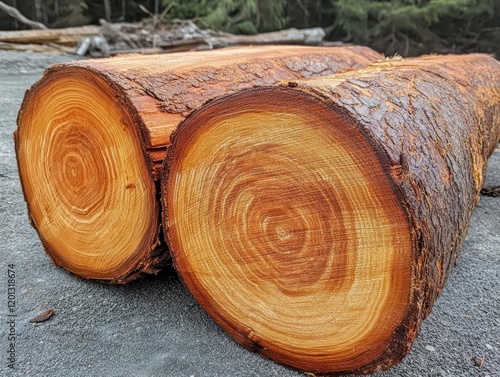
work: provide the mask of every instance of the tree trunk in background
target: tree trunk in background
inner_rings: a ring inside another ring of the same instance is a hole
[[[35,9],[35,20],[39,22],[44,23],[45,21],[43,15],[42,5],[41,0],[33,0]]]
[[[122,22],[126,22],[126,0],[122,0],[121,2],[122,6]]]
[[[102,0],[104,1],[105,17],[107,22],[111,22],[112,15],[111,0]]]
[[[246,348],[286,365],[314,374],[368,373],[394,365],[406,355],[458,258],[485,175],[487,159],[500,139],[500,62],[487,55],[433,56],[416,59],[382,61],[359,71],[308,80],[284,82],[281,87],[253,88],[210,101],[187,118],[173,134],[161,184],[164,229],[174,265],[188,288],[211,317]]]
[[[14,29],[17,30],[19,29],[19,25],[18,20],[14,18]],[[17,0],[12,0],[12,6],[17,9]]]
[[[160,240],[160,212],[157,185],[163,160],[166,155],[171,133],[192,110],[215,97],[245,88],[266,85],[278,85],[280,81],[322,76],[363,67],[382,57],[372,50],[362,47],[332,47],[268,46],[150,56],[124,56],[115,58],[67,63],[49,68],[42,79],[27,92],[18,117],[18,130],[14,136],[21,180],[32,224],[37,230],[45,249],[55,263],[80,276],[120,283],[135,279],[144,272],[155,272],[169,256]]]

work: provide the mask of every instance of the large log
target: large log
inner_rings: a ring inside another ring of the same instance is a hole
[[[191,292],[216,322],[246,348],[284,364],[315,374],[366,373],[388,368],[401,360],[407,353],[457,259],[482,187],[487,160],[500,138],[500,62],[486,55],[428,57],[380,62],[356,72],[303,81],[293,81],[279,88],[253,88],[214,100],[193,113],[174,132],[162,179],[163,224],[175,267]]]
[[[132,280],[144,272],[156,272],[168,256],[161,241],[159,217],[159,195],[156,182],[168,146],[170,134],[189,112],[206,101],[226,93],[254,86],[279,84],[280,80],[287,80],[324,75],[363,67],[382,56],[368,48],[358,47],[335,48],[280,46],[255,48],[250,47],[193,53],[150,56],[125,56],[108,59],[75,62],[50,67],[41,80],[27,92],[18,116],[18,129],[15,136],[19,172],[31,222],[38,232],[45,249],[55,263],[82,277],[121,283]]]

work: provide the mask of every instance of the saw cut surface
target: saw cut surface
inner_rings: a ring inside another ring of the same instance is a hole
[[[81,69],[74,69],[52,74],[51,80],[45,80],[31,91],[33,98],[20,115],[22,125],[17,136],[17,148],[20,174],[32,221],[36,228],[48,253],[56,263],[76,274],[95,279],[120,279],[141,257],[139,251],[147,244],[157,224],[156,213],[155,192],[133,120],[119,101],[113,88],[103,78]]]
[[[187,119],[174,136],[163,193],[165,227],[175,265],[188,287],[207,312],[242,345],[277,361],[306,371],[335,372],[360,368],[383,354],[406,313],[409,298],[411,245],[408,221],[377,153],[361,132],[330,107],[311,96],[284,89],[270,91],[256,90],[214,101]]]

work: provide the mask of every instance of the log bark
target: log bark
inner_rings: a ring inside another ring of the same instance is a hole
[[[203,308],[241,345],[264,356],[314,375],[373,372],[397,364],[407,353],[457,260],[484,179],[487,159],[500,139],[500,63],[487,55],[441,56],[379,62],[359,71],[308,80],[292,81],[280,87],[252,88],[214,100],[194,112],[174,131],[162,179],[163,224],[176,270]]]
[[[125,56],[108,59],[76,62],[53,66],[46,71],[42,79],[27,92],[18,116],[18,129],[15,136],[19,172],[31,222],[38,232],[44,247],[54,263],[82,277],[121,283],[137,278],[144,272],[156,272],[168,257],[160,232],[159,193],[157,189],[160,168],[167,151],[170,134],[191,110],[220,95],[255,86],[278,85],[280,81],[325,75],[363,67],[380,58],[378,53],[362,47],[328,48],[270,46],[257,48],[242,48],[192,53],[150,56]]]

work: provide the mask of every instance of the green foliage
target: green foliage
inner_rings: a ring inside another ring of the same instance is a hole
[[[266,31],[276,30],[284,27],[287,21],[285,14],[285,7],[288,0],[275,0],[271,1],[265,0],[189,0],[185,1],[175,0],[163,0],[164,6],[170,7],[167,17],[172,18],[194,19],[203,26],[216,30],[221,30],[236,33],[241,33],[248,34]]]
[[[411,39],[421,43],[434,42],[443,33],[448,34],[452,31],[458,36],[462,36],[479,25],[494,18],[495,14],[494,1],[490,0],[395,0],[391,1],[375,0],[332,0],[332,4],[336,12],[337,18],[336,24],[347,33],[347,38],[357,43],[365,43],[374,42],[378,39],[389,37],[393,42],[399,38]]]

